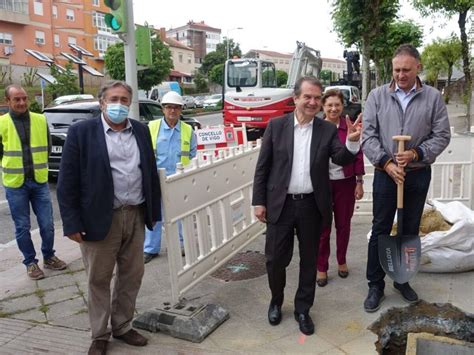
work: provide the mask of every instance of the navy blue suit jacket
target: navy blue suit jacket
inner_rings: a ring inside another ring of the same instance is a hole
[[[68,131],[68,135],[63,150],[57,186],[57,195],[65,236],[80,232],[85,232],[83,239],[89,241],[101,240],[105,238],[111,227],[113,211],[114,191],[112,176],[102,121],[99,115],[98,117],[72,125]],[[140,152],[140,167],[142,171],[143,189],[145,200],[145,223],[148,229],[152,229],[153,223],[161,219],[160,188],[154,152],[148,128],[138,121],[130,119],[132,127]]]

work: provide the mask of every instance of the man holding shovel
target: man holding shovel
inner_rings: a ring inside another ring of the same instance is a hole
[[[418,235],[420,222],[431,178],[430,166],[450,142],[450,128],[446,107],[439,91],[422,83],[417,75],[421,67],[419,51],[411,45],[405,44],[396,49],[392,60],[393,78],[392,82],[372,90],[368,97],[363,114],[363,152],[375,167],[373,187],[373,219],[372,232],[368,247],[368,258],[366,275],[368,280],[369,292],[364,304],[365,311],[374,312],[378,310],[384,297],[385,273],[379,260],[379,237],[390,234],[397,206],[397,184],[404,185],[404,226],[402,231],[398,231],[398,235]],[[408,282],[401,283],[394,282],[394,287],[408,303],[416,302],[419,298]],[[398,135],[407,135],[411,137],[405,144],[405,150],[399,154],[397,144],[393,137]]]

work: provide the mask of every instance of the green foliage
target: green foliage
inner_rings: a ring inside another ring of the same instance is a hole
[[[40,104],[35,100],[33,100],[29,105],[29,111],[33,112],[40,113],[42,112],[42,108]]]
[[[421,26],[411,21],[396,21],[389,24],[386,32],[380,33],[374,40],[374,45],[371,54],[371,58],[377,66],[383,82],[389,81],[391,77],[392,67],[391,61],[394,51],[402,44],[409,43],[416,47],[420,47],[422,45],[423,31]]]
[[[224,64],[217,64],[210,70],[208,75],[209,81],[220,85],[223,86],[224,82]]]
[[[239,44],[234,42],[232,39],[224,39],[223,43],[217,43],[216,50],[207,54],[204,58],[202,64],[200,68],[200,72],[207,75],[214,66],[218,64],[224,64],[227,58],[227,44],[229,44],[229,54],[230,54],[229,58],[236,56],[241,57],[242,53]]]
[[[327,69],[322,69],[320,73],[320,79],[324,82],[322,83],[328,84],[332,79],[332,71],[331,71]]]
[[[196,88],[196,92],[199,93],[206,92],[209,90],[208,87],[207,81],[204,75],[199,71],[197,71],[194,77],[194,83]]]
[[[148,91],[155,85],[160,83],[169,75],[170,71],[173,67],[173,63],[171,57],[171,52],[157,36],[151,40],[152,44],[152,64],[148,69],[139,71],[138,74],[138,88],[143,90]],[[106,70],[111,77],[116,80],[125,80],[125,70],[124,47],[123,43],[118,43],[107,48],[104,58]]]
[[[57,84],[49,84],[47,87],[47,92],[53,96],[53,97],[67,95],[75,94],[79,94],[80,90],[77,84],[77,79],[76,75],[72,71],[72,63],[68,62],[65,66],[66,71],[62,74],[54,65],[50,67],[51,75],[57,80]]]
[[[0,66],[0,85],[5,86],[5,87],[12,83],[12,76],[13,70],[11,65],[3,66],[4,65]]]
[[[429,15],[435,12],[441,11],[450,16],[456,13],[462,12],[468,10],[474,5],[472,0],[412,0],[413,5],[425,15]]]
[[[276,73],[277,87],[282,87],[286,86],[288,79],[288,75],[285,71],[281,70],[276,70]]]
[[[26,86],[30,87],[35,85],[35,84],[38,79],[36,75],[38,71],[37,69],[38,68],[30,67],[26,69],[27,70],[23,73],[21,81],[22,85],[22,86]]]

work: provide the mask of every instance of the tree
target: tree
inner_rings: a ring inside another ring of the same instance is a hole
[[[399,6],[398,0],[333,0],[332,7],[333,5],[332,17],[334,24],[334,28],[342,42],[348,47],[354,44],[361,49],[363,61],[363,77],[362,84],[363,100],[367,97],[370,87],[370,72],[369,61],[375,39],[382,33],[386,32],[390,23],[395,19]]]
[[[427,15],[436,12],[441,12],[450,17],[457,13],[458,17],[458,21],[460,32],[460,37],[462,45],[462,50],[463,70],[465,77],[465,83],[466,81],[464,96],[466,97],[467,101],[466,130],[469,131],[471,124],[471,108],[472,82],[470,67],[469,45],[466,30],[466,22],[467,14],[474,4],[473,0],[412,0],[414,6],[424,14]]]
[[[421,59],[425,73],[426,77],[426,81],[430,83],[432,86],[437,87],[437,82],[439,74],[443,71],[444,63],[440,55],[439,43],[435,41],[425,47],[421,55]]]
[[[438,39],[431,44],[425,47],[422,57],[424,67],[430,77],[436,73],[436,80],[439,73],[443,72],[447,73],[447,80],[445,92],[445,101],[449,103],[450,90],[449,86],[450,86],[453,69],[454,65],[461,59],[462,43],[453,33],[448,39]]]
[[[374,61],[376,69],[376,79],[377,85],[390,81],[392,74],[392,57],[394,52],[400,45],[409,43],[416,47],[421,46],[423,37],[423,31],[421,26],[410,21],[396,21],[389,24],[386,32],[381,33],[375,38],[373,47],[372,48],[371,59]]]
[[[80,92],[77,82],[77,77],[72,71],[72,63],[68,62],[65,66],[66,72],[60,72],[56,66],[52,65],[50,68],[51,75],[56,79],[56,83],[48,85],[47,90],[52,96],[54,98],[58,96],[77,94]]]
[[[199,93],[201,93],[208,92],[208,88],[207,81],[205,77],[200,71],[196,71],[194,78],[194,83],[196,88],[196,92]]]
[[[223,86],[224,82],[224,64],[217,64],[210,70],[208,75],[209,81],[220,85]]]
[[[327,69],[322,69],[320,73],[320,79],[326,84],[328,84],[332,79],[332,71],[331,71]]]
[[[229,43],[229,47],[230,57],[236,56],[241,57],[242,54],[240,48],[240,44],[236,43],[231,39],[224,39],[223,43],[217,44],[215,51],[208,53],[204,58],[200,70],[203,74],[207,75],[214,66],[218,64],[224,64],[227,58],[227,43]]]
[[[173,67],[173,63],[171,57],[171,52],[157,36],[151,39],[152,49],[152,64],[148,69],[144,70],[138,71],[138,87],[143,90],[148,91],[155,85],[159,84],[168,76],[170,71]],[[109,46],[104,56],[105,66],[109,75],[116,80],[125,80],[125,71],[124,46],[121,42],[111,46]]]
[[[288,75],[285,71],[281,70],[276,70],[276,75],[277,87],[282,87],[286,86],[288,79]]]

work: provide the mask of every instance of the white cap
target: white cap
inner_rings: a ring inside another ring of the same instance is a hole
[[[174,91],[168,91],[163,97],[161,101],[162,106],[163,105],[168,104],[174,104],[182,106],[184,105],[184,103],[181,95]]]

